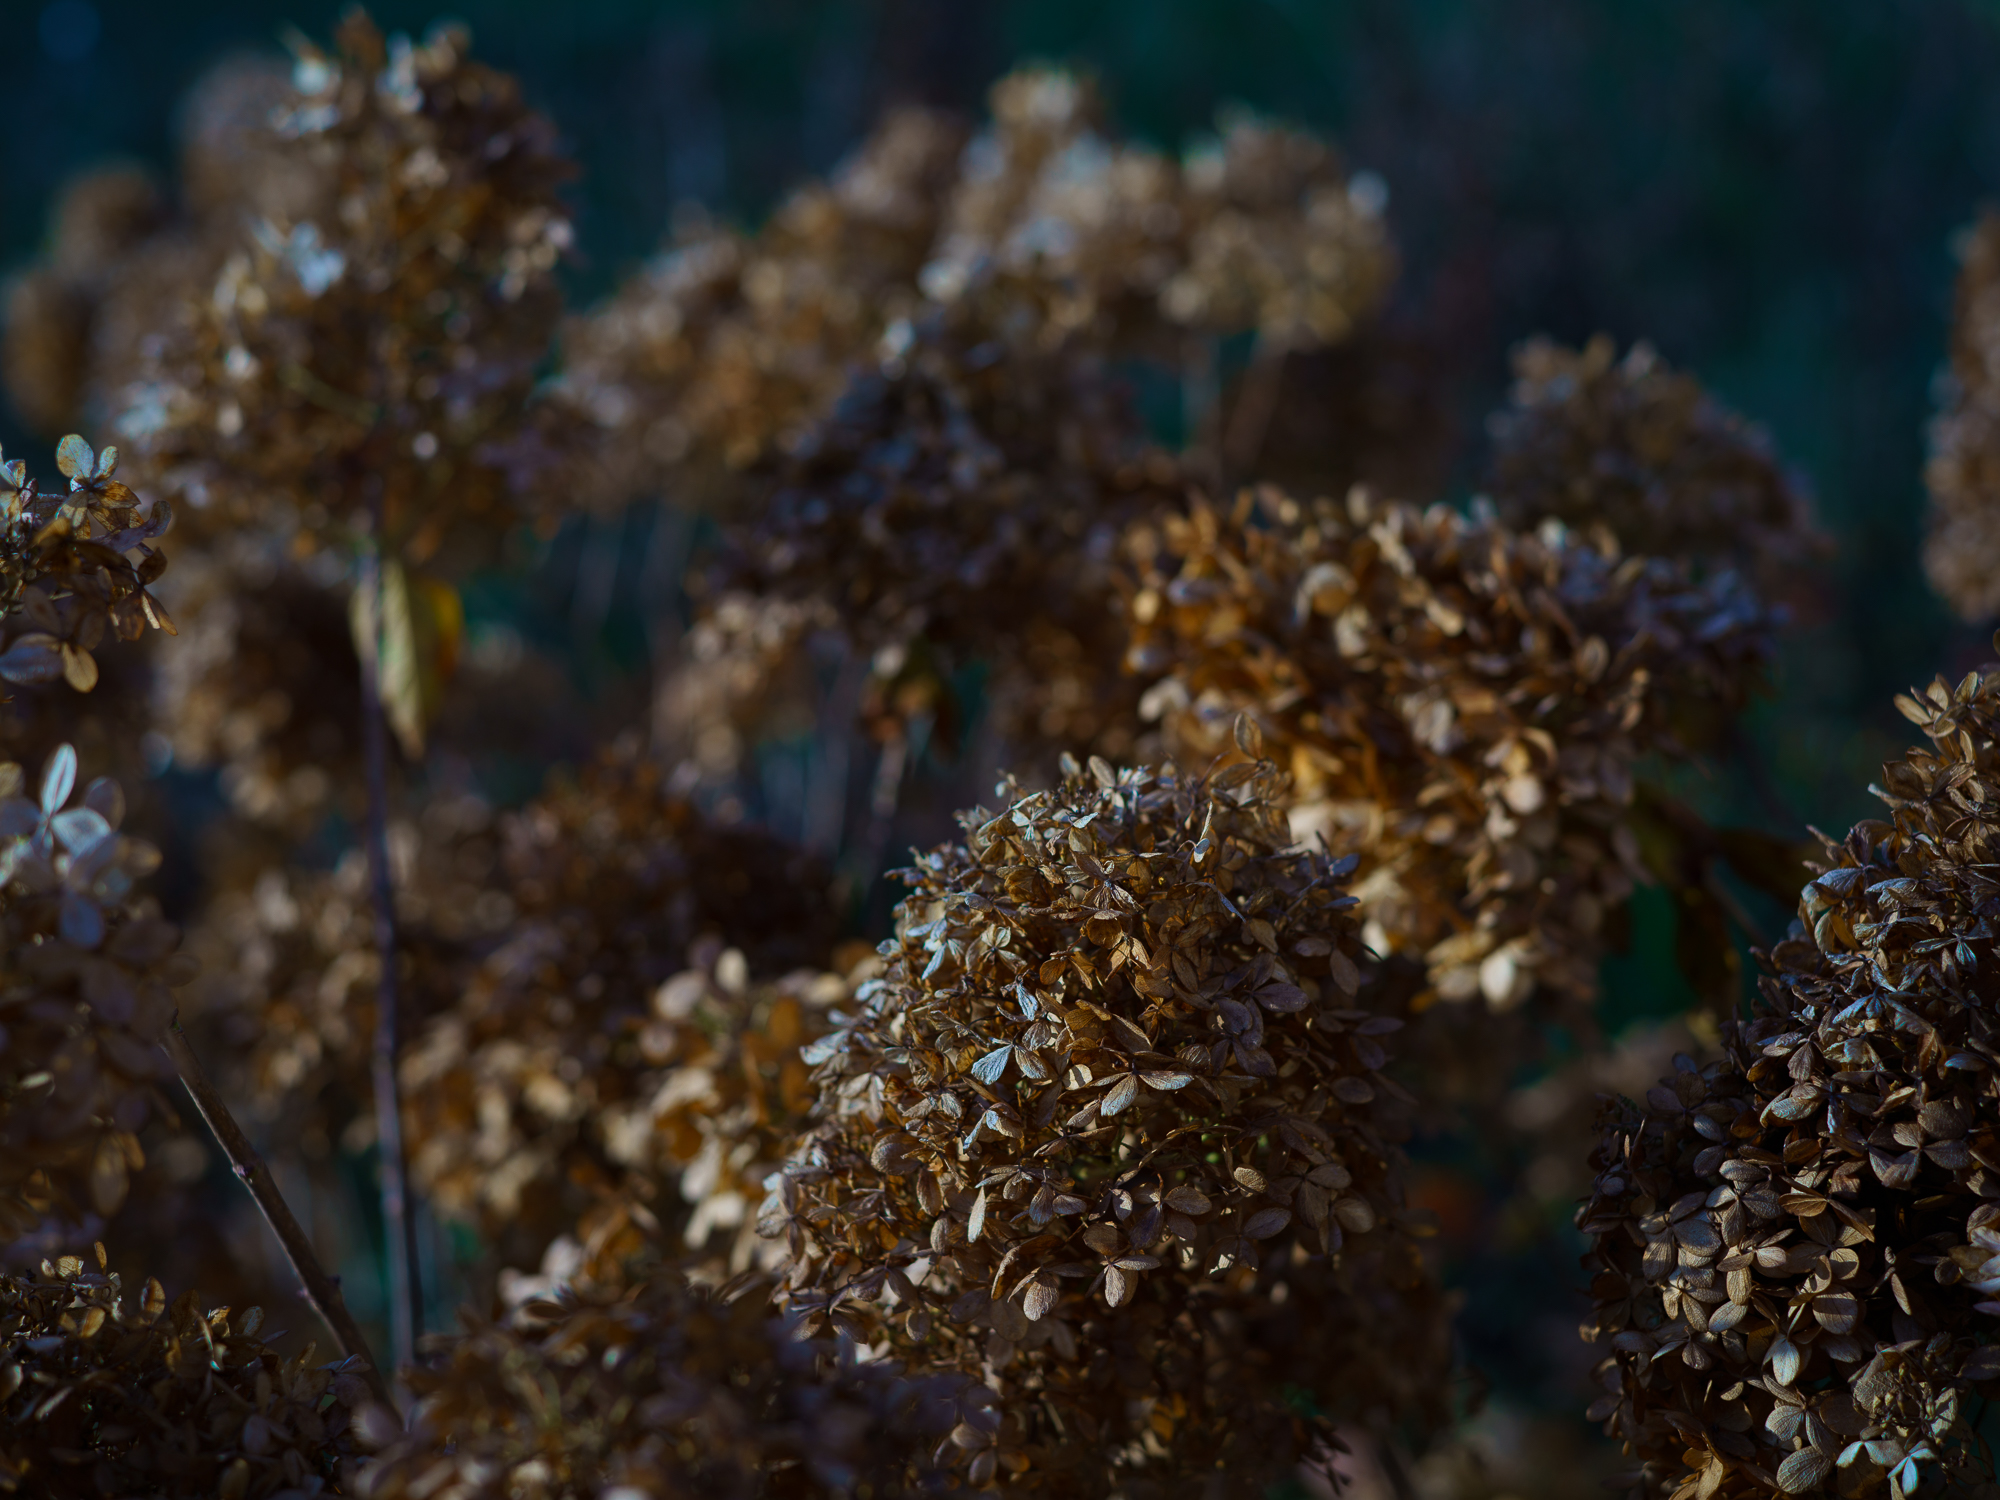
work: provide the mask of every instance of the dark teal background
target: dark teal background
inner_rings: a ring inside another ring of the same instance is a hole
[[[1327,132],[1386,181],[1406,267],[1395,315],[1439,346],[1457,438],[1448,466],[1462,497],[1480,472],[1483,415],[1504,392],[1506,348],[1526,335],[1645,337],[1769,428],[1811,481],[1836,549],[1787,643],[1773,694],[1752,716],[1752,753],[1769,771],[1765,792],[1735,763],[1682,787],[1713,814],[1791,834],[1806,820],[1834,832],[1870,810],[1865,784],[1908,737],[1889,695],[1940,670],[1955,674],[1987,658],[1990,625],[1956,624],[1926,589],[1917,565],[1924,431],[1951,303],[1950,237],[2000,185],[2000,13],[1964,0],[1514,0],[1383,0],[1317,5],[1300,0],[1013,0],[642,5],[618,0],[461,5],[484,58],[512,70],[565,131],[579,160],[577,297],[598,296],[658,242],[674,202],[692,197],[751,223],[789,182],[832,165],[886,102],[915,100],[976,111],[987,83],[1021,58],[1079,61],[1099,71],[1116,118],[1131,132],[1171,145],[1237,100]],[[71,171],[119,155],[169,167],[174,101],[205,66],[231,49],[272,47],[285,21],[324,35],[335,7],[119,0],[57,10],[11,0],[0,11],[9,103],[0,141],[0,263],[33,255],[52,193]],[[1538,1243],[1494,1257],[1468,1247],[1458,1275],[1475,1292],[1471,1347],[1506,1383],[1542,1379],[1542,1362],[1518,1340],[1564,1303],[1574,1245],[1552,1224]],[[1671,968],[1671,913],[1642,895],[1632,950],[1608,969],[1607,1021],[1672,1013],[1688,994]],[[376,12],[390,26],[423,26],[434,12],[398,3]]]

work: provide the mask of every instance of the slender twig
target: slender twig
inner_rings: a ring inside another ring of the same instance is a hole
[[[279,1241],[304,1290],[307,1300],[329,1328],[342,1355],[360,1361],[361,1373],[378,1401],[393,1407],[390,1391],[365,1339],[345,1305],[337,1280],[322,1267],[306,1234],[287,1205],[272,1174],[206,1076],[176,1017],[165,1037],[164,1046],[199,1113]]]
[[[422,1314],[415,1235],[415,1216],[411,1211],[397,1067],[399,1052],[399,980],[393,879],[388,848],[388,736],[381,687],[381,664],[386,615],[381,558],[383,519],[380,487],[372,486],[370,496],[371,527],[362,544],[360,585],[366,607],[367,638],[360,653],[363,732],[367,783],[367,850],[379,975],[372,1067],[392,1346],[398,1369],[413,1363]]]

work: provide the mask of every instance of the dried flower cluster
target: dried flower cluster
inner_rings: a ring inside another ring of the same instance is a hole
[[[716,1296],[662,1270],[626,1289],[567,1289],[558,1301],[529,1301],[500,1321],[479,1324],[449,1344],[435,1366],[412,1374],[420,1400],[409,1436],[396,1435],[357,1477],[353,1492],[367,1500],[581,1500],[614,1495],[697,1495],[725,1500],[924,1495],[923,1438],[946,1405],[930,1390],[877,1365],[840,1362],[825,1343],[799,1343],[763,1311],[756,1296]]]
[[[568,171],[548,123],[522,106],[514,80],[468,60],[464,33],[445,27],[420,44],[384,38],[357,12],[342,25],[334,54],[299,42],[292,89],[275,116],[271,146],[323,188],[320,201],[285,221],[262,219],[180,324],[149,341],[147,370],[132,386],[120,424],[149,468],[189,500],[199,520],[313,534],[356,521],[377,486],[388,538],[419,558],[438,547],[456,519],[504,514],[513,503],[499,446],[518,427],[538,362],[547,356],[561,304],[552,271],[570,233],[556,190]]]
[[[1608,1108],[1582,1225],[1594,1238],[1596,1316],[1585,1335],[1610,1341],[1599,1415],[1661,1481],[1679,1481],[1681,1496],[1787,1493],[1996,1494],[1992,1456],[1975,1432],[1976,1404],[2000,1377],[2000,1343],[1989,1320],[2000,1310],[2000,1094],[1991,921],[1996,829],[1990,810],[2000,768],[2000,676],[1972,674],[1955,688],[1942,681],[1897,703],[1931,743],[1886,766],[1878,790],[1890,816],[1857,824],[1802,893],[1793,934],[1774,949],[1756,1016],[1726,1028],[1722,1057],[1701,1067],[1689,1059],[1644,1102]]]
[[[1551,516],[1578,530],[1603,524],[1628,553],[1733,565],[1769,583],[1821,547],[1802,480],[1781,463],[1766,432],[1720,405],[1693,377],[1673,370],[1643,341],[1619,359],[1612,340],[1602,334],[1577,351],[1537,338],[1515,349],[1511,402],[1489,420],[1494,447],[1488,484],[1503,522],[1524,530]]]
[[[2000,215],[1989,211],[1964,234],[1950,342],[1950,367],[1945,399],[1930,432],[1930,457],[1924,474],[1933,506],[1922,560],[1932,585],[1965,619],[1978,620],[2000,613]]]
[[[805,433],[765,514],[737,535],[745,593],[815,602],[836,621],[849,649],[871,664],[872,716],[893,726],[924,712],[936,717],[954,671],[976,661],[991,667],[986,686],[1002,736],[1012,746],[1099,745],[1116,754],[1130,745],[1108,738],[1132,722],[1131,696],[1114,673],[1121,643],[1111,572],[1119,530],[1175,493],[1176,465],[1163,454],[1149,454],[1128,409],[1108,387],[1100,364],[1071,351],[1001,350],[981,336],[981,322],[963,306],[939,313],[873,370],[858,372],[834,410]]]
[[[1373,949],[1422,957],[1438,997],[1512,1006],[1540,985],[1556,996],[1592,996],[1604,917],[1642,875],[1626,819],[1638,758],[1703,733],[1703,716],[1741,703],[1767,654],[1768,614],[1727,573],[1696,583],[1682,567],[1599,549],[1551,524],[1529,535],[1512,532],[1489,517],[1380,502],[1357,490],[1344,502],[1300,502],[1268,489],[1243,494],[1226,512],[1203,503],[1135,529],[1128,542],[1138,576],[1129,601],[1132,666],[1152,681],[1145,707],[1161,717],[1169,749],[1190,762],[1227,750],[1226,728],[1238,714],[1252,714],[1297,778],[1294,826],[1362,856],[1355,890]]]
[[[46,255],[15,278],[8,291],[0,350],[0,378],[22,422],[51,439],[79,425],[110,421],[123,406],[121,389],[137,371],[146,345],[185,300],[206,295],[247,222],[288,221],[311,215],[325,198],[325,178],[316,166],[287,153],[267,125],[271,112],[285,103],[290,87],[286,68],[265,58],[239,55],[220,63],[196,82],[180,107],[178,194],[164,193],[147,175],[118,165],[85,172],[62,191],[50,215]]]
[[[217,769],[220,790],[234,813],[252,823],[308,833],[320,823],[343,790],[359,786],[360,670],[338,572],[301,567],[264,539],[245,532],[178,558],[172,598],[182,629],[180,642],[155,660],[149,695],[152,725],[164,736],[175,764],[190,771]]]
[[[67,489],[44,494],[21,460],[0,464],[0,617],[7,621],[8,639],[0,657],[0,678],[19,684],[63,680],[78,691],[90,691],[100,673],[92,652],[108,631],[119,639],[136,640],[149,625],[172,632],[173,624],[148,588],[166,569],[167,559],[150,545],[171,523],[172,511],[162,502],[146,508],[132,490],[114,477],[119,458],[115,447],[96,454],[84,440],[72,434],[58,446],[57,465],[68,481]]]
[[[715,500],[717,483],[776,452],[844,386],[849,362],[871,350],[890,320],[916,307],[915,281],[933,239],[963,135],[949,120],[926,110],[893,110],[829,181],[795,190],[754,237],[704,221],[688,226],[673,245],[596,310],[571,320],[563,333],[564,368],[555,403],[578,410],[595,433],[579,457],[600,466],[591,486],[605,502],[671,491],[677,501]]]
[[[65,745],[49,760],[34,800],[22,796],[23,776],[17,765],[0,766],[0,1040],[0,1243],[20,1236],[53,1208],[115,1211],[144,1158],[136,1133],[157,1106],[156,1085],[172,1071],[156,1042],[176,1010],[170,986],[188,978],[186,961],[175,955],[180,935],[134,887],[160,860],[156,848],[118,832],[124,800],[116,784],[100,778],[71,806],[77,771],[75,753]]]
[[[788,1250],[785,1302],[813,1328],[830,1326],[926,1372],[956,1372],[985,1382],[993,1405],[962,1424],[948,1449],[978,1485],[1004,1474],[1041,1494],[1105,1495],[1119,1472],[1185,1477],[1224,1467],[1238,1484],[1325,1455],[1326,1421],[1437,1378],[1423,1318],[1428,1286],[1397,1196],[1391,1086],[1380,1036],[1401,1024],[1352,1008],[1360,946],[1344,885],[1351,863],[1289,849],[1274,766],[1244,763],[1208,780],[1095,763],[1051,792],[1007,796],[1001,812],[965,814],[966,842],[923,857],[884,953],[886,968],[810,1049],[821,1117],[774,1186],[762,1223]],[[1245,1326],[1294,1319],[1291,1341],[1262,1344]],[[1402,1325],[1385,1347],[1355,1337],[1383,1318]]]
[[[666,492],[679,501],[745,508],[725,480],[786,453],[846,390],[849,364],[895,354],[903,326],[973,298],[985,335],[1025,349],[1118,348],[1178,362],[1183,330],[1219,334],[1254,328],[1282,347],[1337,342],[1374,311],[1394,277],[1394,260],[1375,187],[1351,185],[1334,151],[1313,138],[1238,115],[1181,161],[1106,137],[1092,87],[1069,73],[1028,68],[1001,79],[991,93],[993,121],[967,143],[955,125],[929,112],[892,112],[829,183],[800,189],[754,238],[701,224],[600,309],[570,325],[557,406],[577,412],[599,434],[587,444],[608,499]]]
[[[127,1299],[117,1275],[103,1273],[104,1249],[99,1245],[95,1271],[74,1255],[43,1263],[40,1276],[0,1275],[0,1494],[46,1500],[97,1500],[103,1496],[143,1494],[165,1500],[258,1500],[330,1492],[354,1457],[350,1413],[368,1398],[365,1383],[344,1366],[314,1367],[312,1345],[286,1359],[259,1336],[265,1320],[260,1309],[206,1311],[194,1292],[169,1305],[158,1281],[149,1281],[137,1298]]]
[[[595,1208],[601,1220],[586,1227],[615,1241],[626,1217],[682,1219],[659,1191],[704,1152],[745,1149],[749,1160],[711,1161],[709,1190],[743,1190],[751,1159],[776,1164],[772,1125],[803,1110],[804,1068],[784,1060],[805,1039],[811,1016],[842,990],[808,982],[749,985],[824,960],[830,941],[825,874],[794,850],[754,830],[714,826],[664,789],[652,764],[609,757],[502,822],[485,901],[509,914],[482,958],[459,972],[454,993],[433,997],[437,1017],[414,1038],[404,1064],[413,1172],[444,1209],[467,1216],[516,1264],[538,1261],[545,1246]],[[715,1118],[725,1116],[741,1135],[718,1136]],[[704,939],[711,962],[688,969]]]

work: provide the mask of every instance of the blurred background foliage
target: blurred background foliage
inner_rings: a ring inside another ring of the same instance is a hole
[[[1797,837],[1804,822],[1835,831],[1871,811],[1864,787],[1909,738],[1890,695],[1938,671],[1957,675],[1989,655],[1986,630],[1953,622],[1919,574],[1923,442],[1951,307],[1952,239],[2000,178],[2000,5],[1942,0],[1883,6],[1859,0],[1516,0],[1502,7],[1463,0],[1151,0],[863,0],[640,4],[637,0],[488,1],[459,8],[487,61],[522,76],[530,100],[554,117],[586,170],[574,191],[581,253],[569,271],[575,302],[594,302],[657,246],[683,203],[753,225],[788,184],[831,167],[888,103],[921,102],[978,114],[986,85],[1020,59],[1044,58],[1093,68],[1124,130],[1172,146],[1236,101],[1325,132],[1385,184],[1405,267],[1390,319],[1423,352],[1424,374],[1450,413],[1448,450],[1433,457],[1450,499],[1471,494],[1486,456],[1482,420],[1505,392],[1508,349],[1526,336],[1643,338],[1769,430],[1810,481],[1835,552],[1797,596],[1772,695],[1751,713],[1746,743],[1676,788],[1715,819]],[[0,139],[0,265],[36,254],[54,193],[76,170],[119,158],[171,173],[176,103],[204,69],[231,52],[274,49],[281,21],[324,35],[338,8],[324,1],[196,0],[170,7],[129,0],[20,0],[0,8],[0,54],[10,58],[10,124]],[[1514,1187],[1536,1163],[1480,1161],[1476,1142],[1435,1142],[1416,1193],[1442,1216],[1452,1279],[1467,1293],[1466,1352],[1507,1394],[1488,1424],[1523,1406],[1570,1411],[1584,1352],[1573,1340],[1576,1241],[1564,1205]],[[503,653],[509,631],[562,647],[576,680],[611,720],[638,717],[658,622],[675,608],[660,559],[685,553],[687,537],[658,538],[652,516],[576,524],[526,550],[518,567],[467,587],[472,634]],[[1640,893],[1627,950],[1608,960],[1604,1029],[1640,1050],[1668,1051],[1694,998],[1673,963],[1675,916],[1662,896]],[[481,768],[502,801],[532,792],[543,767],[529,759]],[[400,0],[375,9],[385,27],[425,27],[434,9]],[[183,777],[175,805],[197,817],[213,793]],[[0,414],[0,440],[12,452],[28,441],[11,415]],[[1635,1065],[1626,1089],[1643,1089],[1663,1055]],[[1748,896],[1760,921],[1779,927],[1788,914]]]

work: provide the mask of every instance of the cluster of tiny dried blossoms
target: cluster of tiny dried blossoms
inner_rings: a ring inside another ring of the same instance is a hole
[[[1133,721],[1131,695],[1114,670],[1122,644],[1111,571],[1120,529],[1176,493],[1177,466],[1146,447],[1134,416],[1108,385],[1100,362],[1069,349],[1000,348],[986,335],[973,298],[936,314],[872,369],[858,372],[834,410],[801,438],[767,509],[736,532],[737,582],[744,596],[813,602],[871,671],[864,711],[891,732],[920,713],[945,716],[953,673],[975,663],[987,665],[992,722],[1015,752],[1050,759],[1054,746],[1095,744],[1115,755],[1130,748],[1115,736]]]
[[[71,434],[57,447],[57,465],[68,481],[67,489],[44,494],[21,460],[0,464],[0,617],[6,618],[7,642],[0,654],[0,678],[19,684],[63,680],[76,690],[88,692],[98,682],[99,668],[92,652],[107,632],[122,640],[135,640],[149,627],[175,629],[149,588],[166,569],[167,559],[149,544],[171,525],[172,510],[160,501],[146,508],[131,489],[115,478],[119,451],[111,446],[96,454],[82,438]]]
[[[1055,339],[1089,330],[1092,340],[1173,358],[1178,333],[1220,334],[1254,330],[1279,348],[1338,343],[1377,309],[1394,279],[1396,261],[1383,219],[1379,183],[1350,181],[1336,153],[1322,141],[1239,112],[1224,118],[1220,135],[1196,142],[1181,160],[1105,136],[1097,93],[1088,80],[1065,71],[1029,67],[1000,79],[990,94],[992,121],[969,143],[922,286],[926,296],[947,304],[991,282],[1006,286],[1018,308],[1032,307]]]
[[[1932,424],[1925,478],[1933,506],[1922,560],[1932,585],[1964,618],[1978,620],[2000,613],[2000,214],[1989,212],[1965,232],[1950,342],[1950,370],[1943,406]]]
[[[1002,811],[965,814],[966,842],[922,857],[884,953],[886,969],[803,1055],[814,1065],[819,1119],[773,1186],[760,1226],[788,1252],[783,1301],[813,1327],[830,1326],[922,1373],[961,1373],[987,1387],[944,1449],[977,1485],[1003,1475],[1039,1494],[1099,1496],[1124,1477],[1178,1484],[1224,1466],[1238,1484],[1326,1456],[1327,1423],[1413,1390],[1435,1398],[1438,1311],[1398,1196],[1394,1089],[1380,1038],[1401,1023],[1354,1008],[1360,943],[1344,881],[1353,863],[1291,849],[1276,768],[1253,761],[1209,778],[1111,768],[1100,760],[1043,794],[1005,786]],[[1283,1319],[1295,1319],[1290,1340],[1254,1335]]]
[[[732,476],[776,460],[831,408],[856,360],[873,361],[904,325],[975,296],[989,335],[1017,345],[1115,347],[1178,363],[1184,337],[1254,329],[1284,348],[1338,342],[1377,308],[1395,275],[1378,191],[1351,186],[1336,154],[1319,140],[1238,115],[1181,161],[1106,137],[1091,85],[1067,72],[1025,68],[993,86],[991,122],[968,142],[956,124],[926,111],[893,111],[828,184],[801,188],[754,238],[702,224],[564,336],[566,367],[553,404],[597,429],[587,448],[613,498],[668,492],[679,502],[745,508]]]
[[[320,824],[341,793],[360,784],[360,670],[338,569],[329,580],[294,562],[271,539],[249,532],[215,538],[213,545],[177,557],[172,598],[183,629],[177,646],[154,659],[148,706],[151,724],[165,739],[175,765],[194,772],[214,769],[230,810],[250,823],[304,835]]]
[[[160,861],[156,848],[117,832],[125,804],[116,783],[94,780],[72,806],[77,771],[75,753],[66,745],[50,758],[33,801],[24,796],[21,767],[0,765],[0,1244],[18,1238],[50,1214],[112,1213],[125,1199],[131,1175],[145,1160],[136,1133],[162,1103],[156,1089],[172,1072],[157,1042],[176,1012],[170,985],[186,981],[188,964],[175,953],[180,934],[135,887]]]
[[[791,193],[754,237],[703,221],[693,226],[603,305],[569,321],[562,335],[564,369],[552,393],[552,405],[574,411],[593,435],[576,456],[594,469],[589,487],[605,502],[671,492],[678,502],[719,502],[730,477],[771,457],[827,406],[846,381],[848,364],[871,351],[889,322],[916,309],[916,276],[931,246],[963,136],[948,119],[922,109],[891,111],[826,183],[812,183]]]
[[[1551,516],[1579,530],[1602,524],[1625,552],[1733,566],[1764,583],[1782,583],[1783,573],[1823,546],[1812,526],[1810,502],[1801,479],[1782,465],[1766,432],[1717,403],[1693,377],[1673,370],[1643,341],[1618,359],[1613,341],[1601,334],[1579,351],[1534,338],[1516,349],[1510,403],[1488,419],[1494,448],[1487,483],[1502,521],[1524,530]]]
[[[657,1271],[623,1288],[565,1288],[559,1300],[527,1302],[447,1343],[434,1363],[410,1374],[419,1401],[408,1434],[394,1434],[355,1479],[352,1492],[366,1500],[589,1500],[601,1496],[701,1496],[727,1500],[838,1500],[949,1492],[930,1477],[922,1455],[952,1409],[948,1392],[901,1378],[884,1366],[840,1359],[826,1341],[800,1342],[738,1286],[729,1296],[690,1286],[672,1271]]]
[[[758,1137],[803,1110],[803,1067],[786,1077],[785,1040],[795,1049],[832,995],[808,977],[831,945],[826,873],[795,850],[753,829],[716,826],[662,786],[656,767],[641,759],[605,756],[574,783],[557,782],[533,804],[500,820],[495,863],[485,882],[509,912],[503,931],[452,975],[453,991],[431,997],[434,1018],[414,1033],[403,1064],[413,1176],[445,1211],[473,1221],[509,1264],[534,1264],[552,1239],[573,1229],[606,1246],[623,1245],[627,1220],[679,1229],[686,1213],[660,1190],[698,1160],[710,1135],[719,1154],[744,1148],[746,1159],[708,1164],[738,1193],[753,1159],[776,1164],[776,1142]],[[725,1116],[745,1133],[725,1140],[715,1122]],[[806,975],[774,988],[770,981],[804,967]]]
[[[80,425],[110,421],[123,406],[121,389],[138,367],[146,344],[160,329],[163,314],[207,293],[247,223],[310,216],[324,197],[324,181],[314,166],[282,151],[266,122],[290,91],[287,70],[274,60],[237,54],[198,78],[177,111],[180,129],[177,192],[166,193],[141,171],[120,165],[86,172],[64,187],[51,213],[45,256],[10,279],[0,344],[0,378],[21,421],[50,440]]]
[[[333,1492],[355,1456],[350,1415],[368,1398],[365,1383],[347,1366],[314,1367],[312,1345],[286,1359],[259,1336],[265,1322],[261,1310],[205,1309],[192,1291],[171,1305],[156,1279],[129,1300],[115,1274],[103,1274],[104,1250],[99,1245],[95,1271],[74,1255],[43,1263],[40,1275],[0,1275],[0,1494],[38,1500],[89,1500],[141,1493],[164,1500],[269,1500]]]
[[[2000,831],[1990,811],[2000,790],[2000,676],[1974,675],[1897,700],[1931,743],[1886,766],[1877,789],[1890,815],[1857,824],[1801,894],[1798,925],[1773,951],[1756,1014],[1726,1028],[1721,1058],[1699,1068],[1689,1059],[1640,1106],[1609,1107],[1581,1226],[1594,1237],[1596,1317],[1585,1333],[1611,1345],[1600,1371],[1608,1392],[1593,1410],[1659,1480],[1685,1497],[1790,1493],[1998,1495],[1991,1455],[1974,1431],[1976,1407],[2000,1373],[2000,1035],[1992,912]]]
[[[441,28],[420,44],[382,37],[358,11],[343,22],[334,54],[300,43],[292,88],[269,126],[271,146],[321,187],[319,201],[285,221],[259,220],[206,293],[148,343],[142,376],[130,388],[120,425],[147,466],[206,523],[319,533],[358,522],[377,488],[388,540],[418,559],[438,547],[458,519],[504,516],[514,505],[501,444],[519,427],[540,361],[549,353],[561,305],[553,272],[570,232],[556,189],[569,173],[549,123],[523,106],[513,79],[468,60],[463,31]]]
[[[1355,888],[1372,950],[1421,958],[1438,998],[1514,1005],[1536,988],[1575,1000],[1594,995],[1604,918],[1643,875],[1628,818],[1635,764],[1647,754],[1701,741],[1713,716],[1743,702],[1768,655],[1769,614],[1726,571],[1697,582],[1683,565],[1618,555],[1549,523],[1529,534],[1440,507],[1422,511],[1353,492],[1345,502],[1294,500],[1269,488],[1244,494],[1226,511],[1204,503],[1135,527],[1125,542],[1137,577],[1128,597],[1131,666],[1150,682],[1143,708],[1161,720],[1167,748],[1189,764],[1228,750],[1228,727],[1239,713],[1253,716],[1296,779],[1293,826],[1361,856]]]

